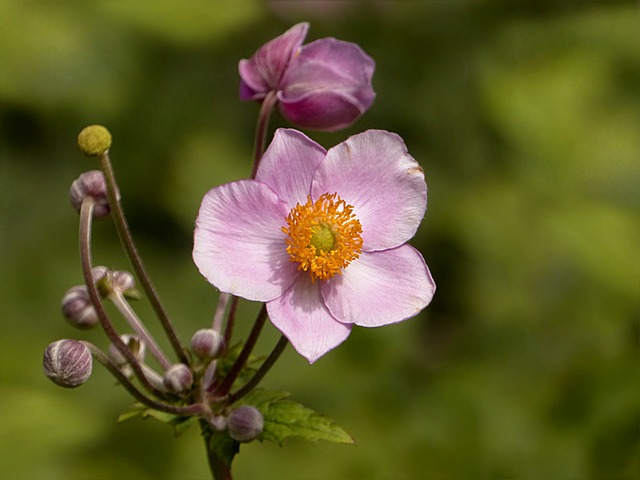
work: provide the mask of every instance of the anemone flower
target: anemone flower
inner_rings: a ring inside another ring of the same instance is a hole
[[[327,151],[297,130],[279,129],[262,158],[255,180],[240,180],[211,189],[203,198],[196,224],[193,258],[202,275],[221,291],[251,300],[265,302],[270,320],[289,340],[296,350],[311,363],[344,341],[354,325],[374,327],[395,323],[414,316],[429,304],[436,288],[422,255],[407,243],[414,235],[426,211],[427,189],[422,169],[408,153],[403,141],[398,135],[380,130],[371,130],[355,135]]]
[[[276,92],[279,108],[284,117],[299,127],[320,130],[336,130],[350,125],[370,107],[375,96],[371,83],[375,62],[356,44],[329,38],[324,38],[302,46],[309,27],[308,23],[299,23],[280,36],[263,45],[250,59],[240,60],[239,71],[241,79],[240,96],[243,100],[263,100],[271,90]]]

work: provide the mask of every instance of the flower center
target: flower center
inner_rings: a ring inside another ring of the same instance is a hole
[[[362,250],[361,225],[353,213],[353,206],[347,204],[335,193],[321,195],[314,203],[308,195],[307,202],[302,206],[299,202],[290,212],[286,220],[288,225],[282,227],[282,231],[288,235],[286,240],[287,248],[291,260],[299,263],[298,269],[310,272],[312,283],[317,278],[321,280],[329,279],[346,267],[350,262],[359,257]]]

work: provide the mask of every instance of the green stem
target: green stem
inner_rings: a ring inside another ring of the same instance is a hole
[[[209,467],[214,480],[232,480],[231,465],[223,459],[218,448],[214,444],[213,438],[216,433],[205,419],[200,419],[200,426],[205,445]]]
[[[268,357],[251,379],[242,387],[228,397],[228,403],[232,404],[241,399],[255,388],[278,359],[288,344],[288,340],[283,334],[274,348]]]
[[[166,311],[161,302],[158,294],[148,274],[134,241],[125,216],[119,197],[119,192],[109,155],[106,151],[100,158],[101,167],[104,174],[108,192],[109,203],[116,228],[128,257],[157,316],[176,354],[182,363],[189,364],[185,351],[179,340]]]

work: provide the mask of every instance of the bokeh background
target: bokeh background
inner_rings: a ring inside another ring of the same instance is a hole
[[[298,21],[311,21],[309,40],[330,36],[358,43],[378,62],[374,82],[378,96],[372,109],[348,131],[310,135],[327,148],[368,127],[398,132],[426,171],[430,208],[413,244],[422,251],[439,286],[432,305],[417,318],[382,329],[356,329],[345,344],[311,366],[289,349],[264,382],[267,387],[292,391],[298,400],[335,419],[357,439],[356,447],[291,440],[283,448],[257,442],[243,446],[235,465],[237,479],[639,479],[639,341],[638,306],[640,283],[640,27],[637,2],[625,1],[323,1],[45,1],[0,0],[0,383],[0,472],[11,479],[208,479],[203,444],[195,427],[175,440],[171,428],[148,419],[115,424],[132,399],[99,366],[88,383],[73,392],[53,386],[41,373],[42,352],[51,340],[80,337],[107,346],[99,331],[76,332],[61,318],[59,300],[68,287],[81,282],[77,248],[77,217],[66,200],[69,184],[82,172],[96,167],[75,149],[76,134],[91,122],[107,125],[115,137],[111,151],[129,220],[150,270],[183,339],[210,323],[217,295],[191,264],[192,229],[202,194],[217,184],[248,176],[257,105],[238,101],[237,62]],[[95,261],[117,269],[128,268],[110,222],[100,222],[95,229]],[[269,324],[257,350],[267,352],[279,336]],[[239,323],[250,324],[257,306],[243,302]],[[142,301],[138,310],[158,332],[149,307]],[[271,127],[288,126],[277,116]]]

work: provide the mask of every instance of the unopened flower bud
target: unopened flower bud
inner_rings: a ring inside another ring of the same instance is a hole
[[[212,329],[201,329],[194,334],[191,340],[191,346],[193,353],[202,359],[216,358],[220,351],[223,345],[223,339],[219,332]]]
[[[92,278],[94,282],[95,283],[99,282],[106,274],[109,270],[107,267],[103,266],[96,266],[91,269]]]
[[[106,127],[99,125],[91,125],[86,127],[79,133],[77,141],[80,149],[84,155],[91,157],[99,157],[108,151],[111,145],[112,139],[111,133],[109,131]]]
[[[92,356],[88,347],[80,341],[74,340],[64,339],[52,343],[47,348],[44,354],[43,361],[43,369],[46,376],[55,383],[60,386],[67,388],[75,388],[86,382],[90,376],[92,371]]]
[[[120,337],[123,342],[131,351],[136,359],[141,362],[144,361],[146,350],[146,345],[135,335],[129,334],[125,334],[120,336]],[[119,366],[125,365],[128,361],[116,346],[112,342],[108,349],[108,356],[112,362]]]
[[[163,383],[167,390],[174,393],[181,393],[186,391],[193,385],[193,374],[187,365],[180,363],[179,364],[175,364],[170,367],[166,371],[163,378]]]
[[[65,293],[61,303],[62,313],[69,323],[79,329],[88,329],[96,326],[99,322],[97,313],[91,302],[87,289],[85,285],[79,285],[71,288]]]
[[[263,431],[264,425],[263,415],[259,410],[252,406],[241,406],[232,411],[228,418],[227,424],[229,435],[235,440],[241,442],[249,442],[259,437]]]
[[[95,201],[93,213],[93,218],[102,218],[108,216],[110,212],[110,208],[107,195],[107,188],[103,173],[99,170],[91,170],[80,175],[72,184],[69,191],[69,196],[71,203],[75,209],[79,212],[84,199],[91,196]]]

